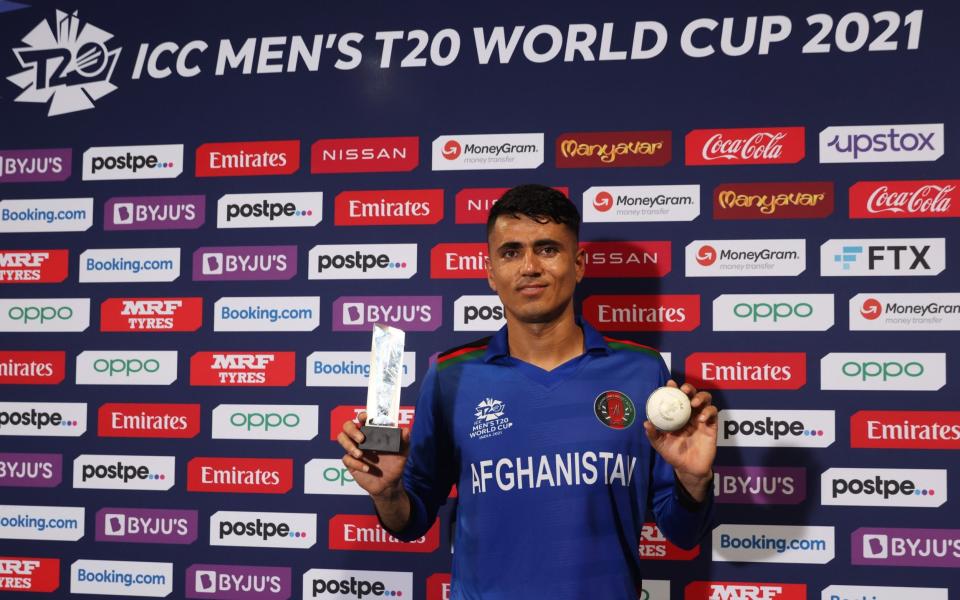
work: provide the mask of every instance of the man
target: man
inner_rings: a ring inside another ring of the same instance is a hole
[[[693,547],[708,527],[712,509],[712,469],[717,437],[716,410],[709,395],[685,384],[680,388],[691,397],[692,415],[688,426],[674,433],[659,432],[647,421],[642,436],[637,418],[650,392],[662,385],[676,386],[658,352],[632,342],[606,339],[573,313],[573,291],[585,272],[585,254],[578,246],[579,212],[563,194],[545,186],[527,185],[510,189],[491,210],[488,220],[488,284],[500,296],[507,324],[494,336],[442,353],[422,384],[412,433],[404,432],[404,448],[397,455],[365,453],[356,447],[364,438],[354,421],[345,423],[338,440],[346,451],[343,461],[355,479],[371,496],[383,526],[401,540],[417,539],[432,525],[453,484],[458,484],[459,500],[453,559],[451,599],[636,599],[641,588],[639,538],[648,502],[663,533],[680,546]]]

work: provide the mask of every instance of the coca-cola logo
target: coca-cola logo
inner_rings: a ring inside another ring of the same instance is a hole
[[[777,128],[750,128],[707,130],[693,130],[686,137],[686,164],[691,165],[741,164],[792,164],[800,161],[805,156],[804,127],[779,127]]]
[[[947,218],[960,216],[960,208],[952,201],[960,180],[925,180],[923,181],[887,181],[859,182],[850,187],[849,218]]]
[[[721,159],[734,160],[739,158],[744,160],[767,159],[778,159],[782,156],[783,147],[781,142],[786,135],[781,133],[758,132],[745,139],[728,139],[721,132],[710,137],[701,154],[704,160],[716,160]]]

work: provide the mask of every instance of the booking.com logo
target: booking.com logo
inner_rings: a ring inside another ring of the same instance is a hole
[[[841,264],[843,270],[849,270],[851,265],[863,254],[863,246],[843,246],[840,254],[834,255],[834,262],[842,263]]]

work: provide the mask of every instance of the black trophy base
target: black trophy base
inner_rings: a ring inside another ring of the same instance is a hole
[[[380,426],[371,426],[365,425],[360,427],[365,437],[364,442],[360,443],[358,447],[363,450],[371,450],[381,452],[400,453],[402,437],[400,428]]]

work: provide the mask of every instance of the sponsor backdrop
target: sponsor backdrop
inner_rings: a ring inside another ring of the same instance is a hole
[[[412,424],[418,387],[435,353],[489,334],[503,323],[502,307],[484,282],[485,213],[506,187],[538,181],[565,191],[581,211],[588,268],[576,306],[606,334],[661,348],[677,377],[711,390],[721,410],[716,475],[717,524],[698,548],[684,551],[670,544],[652,523],[643,532],[644,600],[957,599],[960,538],[956,515],[960,411],[956,410],[956,338],[960,325],[957,118],[954,70],[960,9],[939,1],[911,0],[883,10],[868,2],[809,2],[789,8],[734,2],[561,6],[554,3],[487,3],[482,11],[453,10],[447,4],[355,8],[327,3],[168,2],[148,10],[142,3],[0,0],[0,496],[0,591],[201,598],[448,598],[453,497],[428,535],[404,545],[379,528],[370,505],[342,467],[334,434],[365,402],[372,324],[381,321],[407,330],[401,420]],[[477,418],[498,401],[477,390]]]

